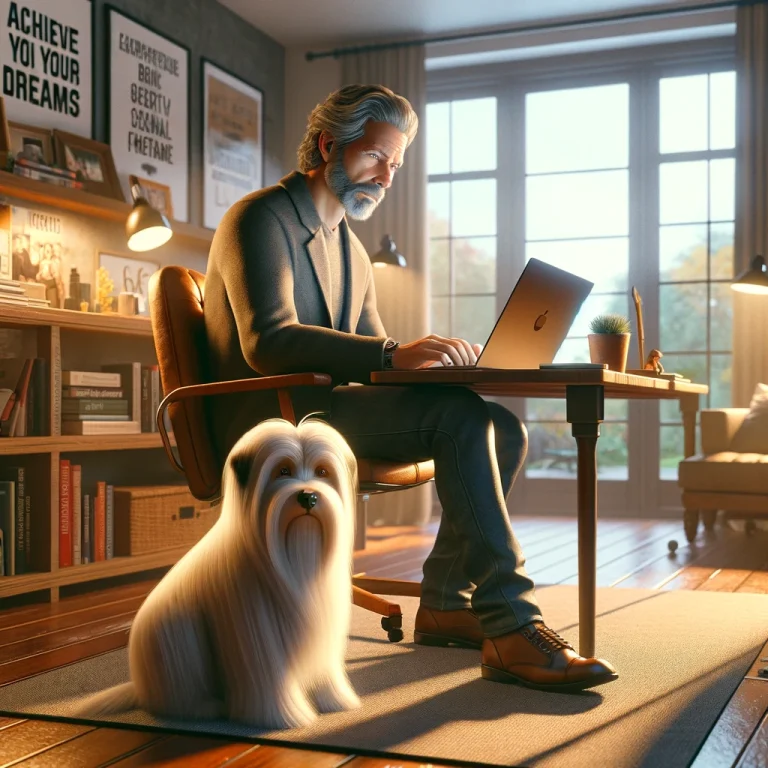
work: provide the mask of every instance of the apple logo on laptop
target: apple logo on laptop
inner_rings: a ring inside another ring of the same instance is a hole
[[[538,331],[542,329],[546,323],[548,310],[547,309],[544,313],[538,316],[534,324],[534,331]]]

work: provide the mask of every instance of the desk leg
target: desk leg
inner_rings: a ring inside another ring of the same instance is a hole
[[[679,403],[684,429],[684,455],[686,458],[692,456],[696,453],[696,423],[697,413],[699,409],[699,394],[684,394],[680,396]]]
[[[566,400],[567,420],[572,426],[572,434],[576,440],[578,461],[577,474],[579,621],[579,655],[591,658],[595,653],[596,589],[597,480],[596,447],[600,431],[600,424],[604,418],[604,389],[602,385],[566,386]]]

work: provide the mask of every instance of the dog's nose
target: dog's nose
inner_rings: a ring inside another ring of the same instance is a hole
[[[301,507],[302,507],[308,511],[312,509],[317,503],[318,499],[317,494],[314,492],[301,491],[298,495],[298,501]]]

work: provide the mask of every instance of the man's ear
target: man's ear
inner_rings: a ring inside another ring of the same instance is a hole
[[[332,135],[327,130],[323,130],[320,135],[318,143],[318,147],[324,162],[328,163],[334,142]]]

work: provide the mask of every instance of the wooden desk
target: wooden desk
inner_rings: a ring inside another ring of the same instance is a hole
[[[619,373],[607,370],[517,370],[436,368],[414,371],[382,371],[371,374],[372,383],[379,385],[436,385],[468,387],[482,395],[514,397],[560,398],[566,399],[566,416],[577,444],[577,503],[579,556],[579,653],[587,658],[595,654],[597,486],[596,445],[604,415],[604,398],[637,399],[679,399],[684,429],[684,451],[686,457],[695,454],[695,427],[700,395],[709,392],[706,385],[669,381],[665,379]]]

